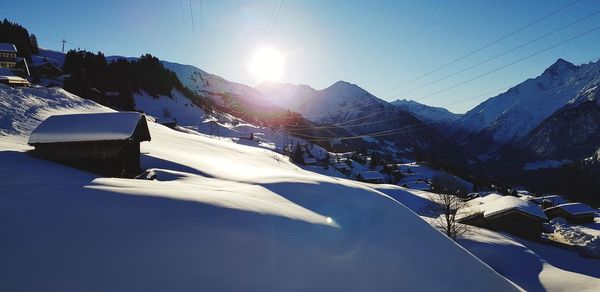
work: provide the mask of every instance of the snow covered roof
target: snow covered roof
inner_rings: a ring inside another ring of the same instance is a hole
[[[0,83],[13,84],[25,84],[23,85],[29,84],[29,80],[28,82],[26,79],[16,76],[0,76]]]
[[[34,129],[29,138],[28,144],[45,143],[72,142],[95,141],[122,140],[130,139],[136,134],[136,130],[140,130],[140,141],[150,141],[150,136],[144,115],[137,112],[111,112],[109,113],[75,114],[51,116]]]
[[[0,51],[5,52],[12,52],[17,53],[17,50],[14,44],[8,43],[0,43]]]
[[[479,206],[480,210],[482,211],[485,218],[500,214],[510,210],[514,210],[515,209],[536,217],[543,219],[548,219],[540,207],[530,202],[511,196],[503,196],[503,197],[490,201]]]
[[[339,162],[334,165],[334,168],[339,169],[350,169],[350,167],[345,163]]]
[[[571,214],[572,215],[577,215],[592,214],[597,211],[588,205],[581,203],[568,203],[566,204],[562,204],[554,207],[548,208],[544,211],[548,211],[560,208],[561,209]]]
[[[555,204],[564,204],[568,202],[565,199],[558,195],[546,195],[548,196],[534,197],[528,197],[527,200],[533,203],[538,204],[545,200],[549,200]]]
[[[380,179],[382,180],[386,178],[380,172],[376,171],[364,171],[366,172],[361,172],[360,174],[364,180],[376,180]]]

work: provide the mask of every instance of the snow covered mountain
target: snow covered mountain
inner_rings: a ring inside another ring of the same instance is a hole
[[[274,152],[207,137],[196,133],[182,133],[148,121],[152,140],[141,144],[141,167],[156,176],[154,180],[101,177],[59,164],[35,158],[28,154],[27,135],[44,119],[53,114],[96,112],[108,112],[112,110],[59,89],[37,87],[16,89],[0,85],[0,165],[0,229],[4,235],[0,252],[0,282],[6,290],[48,290],[73,291],[98,289],[116,291],[208,290],[289,291],[295,290],[352,291],[387,290],[513,291],[516,287],[465,250],[433,228],[404,205],[366,184],[322,175],[300,169]],[[401,187],[389,186],[399,195],[411,196]]]
[[[344,81],[339,81],[324,89],[317,90],[305,85],[264,83],[256,87],[267,98],[282,107],[287,107],[302,114],[307,119],[322,124],[339,126],[362,138],[373,149],[379,149],[396,154],[401,158],[406,157],[412,157],[417,153],[428,153],[428,155],[449,157],[448,152],[457,153],[449,143],[443,139],[434,125],[424,122],[411,112],[380,99],[358,86]]]
[[[567,105],[557,111],[541,123],[520,141],[519,144],[540,159],[550,159],[559,160],[563,159],[578,160],[588,157],[592,153],[600,146],[600,97],[598,85],[600,85],[600,77],[587,85],[576,97],[569,101]]]
[[[388,103],[376,97],[365,90],[354,84],[343,81],[337,81],[336,83],[322,90],[317,90],[306,85],[302,85],[270,83],[262,83],[256,87],[265,97],[282,107],[288,108],[300,113],[305,117],[315,122],[322,123],[340,123],[348,120],[360,118],[360,117],[373,112],[380,112],[392,108]]]
[[[416,101],[403,99],[403,100],[398,99],[391,102],[391,104],[398,107],[403,109],[408,112],[412,113],[420,119],[425,122],[432,124],[441,126],[450,124],[459,118],[462,115],[453,113],[444,108],[428,106],[417,102]]]
[[[522,137],[527,134],[556,111],[566,105],[590,84],[596,82],[600,76],[600,62],[592,63],[577,66],[559,58],[557,61],[536,78],[529,79],[501,94],[485,101],[456,120],[453,125],[453,132],[459,134],[460,139],[465,139],[468,135],[481,134],[489,136],[495,142],[506,143]]]

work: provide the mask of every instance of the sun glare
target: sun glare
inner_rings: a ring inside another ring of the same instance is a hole
[[[260,82],[265,81],[277,81],[281,79],[283,75],[284,67],[284,56],[276,48],[270,47],[260,47],[255,53],[252,57],[248,65],[250,73]]]

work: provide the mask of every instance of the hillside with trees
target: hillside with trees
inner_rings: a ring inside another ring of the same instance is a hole
[[[15,45],[18,52],[17,56],[27,59],[30,63],[32,54],[36,54],[39,52],[39,48],[35,34],[30,34],[27,29],[20,25],[9,21],[5,18],[0,24],[0,42],[5,43],[11,43]]]
[[[149,54],[143,55],[139,58],[134,60],[120,59],[108,62],[102,52],[94,53],[86,51],[78,51],[72,50],[67,53],[63,67],[63,71],[72,76],[63,84],[66,90],[82,97],[94,100],[102,104],[121,110],[135,110],[135,104],[132,93],[144,91],[156,98],[162,95],[170,96],[173,90],[179,91],[199,105],[206,104],[201,97],[183,86],[175,74],[163,66],[159,59]],[[119,92],[117,100],[108,101],[104,94],[108,92]]]

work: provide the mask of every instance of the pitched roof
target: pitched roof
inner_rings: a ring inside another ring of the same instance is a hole
[[[503,196],[503,197],[490,201],[478,206],[479,209],[483,211],[483,214],[485,218],[491,217],[511,210],[517,210],[542,219],[548,219],[542,209],[538,206],[530,202],[511,196]]]
[[[361,172],[360,174],[364,180],[375,180],[380,179],[382,180],[386,178],[380,172],[376,171],[364,171],[366,172]]]
[[[8,43],[0,43],[0,51],[5,52],[12,52],[16,53],[17,51],[16,46],[15,48],[14,44]]]
[[[144,115],[137,112],[111,112],[107,113],[78,114],[60,115],[55,115],[50,117],[41,123],[31,134],[29,138],[29,144],[42,143],[77,142],[92,141],[126,140],[133,139],[135,134],[138,141],[150,141],[150,136]],[[138,134],[135,130],[139,130]]]
[[[582,203],[568,203],[566,204],[562,204],[554,207],[548,208],[544,211],[549,211],[560,208],[561,209],[567,212],[572,215],[576,215],[593,214],[593,213],[598,211],[587,205]]]

